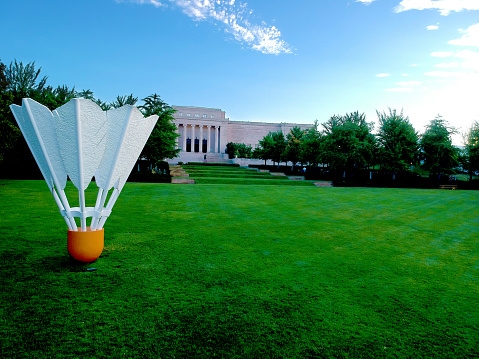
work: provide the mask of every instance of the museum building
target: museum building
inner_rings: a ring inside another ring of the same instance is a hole
[[[293,127],[297,126],[303,129],[314,128],[313,124],[279,123],[270,123],[239,121],[232,121],[225,117],[225,111],[220,109],[199,107],[179,106],[172,106],[176,111],[173,115],[178,134],[181,136],[177,138],[177,146],[180,150],[179,157],[175,158],[174,161],[189,162],[206,161],[210,162],[227,160],[226,149],[226,144],[230,142],[251,145],[253,149],[259,145],[259,141],[270,132],[281,131],[286,136]]]

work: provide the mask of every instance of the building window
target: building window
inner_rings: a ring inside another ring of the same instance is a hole
[[[183,113],[181,112],[180,111],[179,116],[183,116]]]
[[[189,113],[187,113],[187,117],[190,117],[192,115]]]
[[[199,114],[195,114],[195,117],[198,118],[199,116]]]
[[[203,118],[207,118],[207,115],[205,114],[203,114]]]
[[[214,118],[214,115],[211,115],[211,118]]]

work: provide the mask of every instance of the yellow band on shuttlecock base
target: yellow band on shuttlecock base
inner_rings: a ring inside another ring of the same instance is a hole
[[[104,229],[92,231],[88,226],[87,231],[76,231],[68,230],[67,248],[70,255],[76,260],[84,262],[94,262],[101,254],[104,247]]]

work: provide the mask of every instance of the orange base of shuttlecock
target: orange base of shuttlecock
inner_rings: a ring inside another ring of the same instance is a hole
[[[70,255],[75,259],[82,262],[94,262],[101,254],[104,247],[104,229],[92,231],[88,226],[87,231],[76,231],[68,230],[67,248]]]

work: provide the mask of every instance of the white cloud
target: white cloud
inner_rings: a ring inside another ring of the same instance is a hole
[[[420,65],[417,64],[411,64],[410,67],[416,67]]]
[[[402,0],[398,6],[393,10],[397,13],[410,10],[416,10],[437,9],[441,15],[447,16],[450,12],[455,11],[457,12],[465,10],[479,10],[479,1],[475,0]]]
[[[479,71],[479,51],[464,50],[455,54],[454,57],[460,58],[464,59],[462,66],[464,68],[472,69],[476,71]]]
[[[479,23],[472,25],[466,30],[460,30],[462,29],[458,30],[463,33],[463,36],[459,39],[449,41],[448,44],[460,46],[479,46]]]
[[[376,0],[356,0],[356,2],[358,2],[368,5],[375,1]]]
[[[165,6],[164,4],[159,1],[154,0],[150,0],[152,5],[155,5],[153,6],[158,7]]]
[[[465,49],[467,50],[456,51],[453,55],[454,58],[462,59],[463,60],[460,64],[455,62],[439,64],[434,67],[462,67],[466,72],[467,70],[470,74],[470,70],[475,71],[479,71],[479,51],[473,51],[475,50]],[[452,45],[466,47],[474,47],[479,50],[479,23],[470,26],[467,30],[458,30],[463,33],[462,37],[458,39],[447,42]]]
[[[432,52],[430,56],[443,58],[448,57],[452,57],[464,60],[461,62],[456,61],[445,63],[440,63],[433,66],[436,68],[461,68],[470,73],[470,70],[479,71],[479,51],[475,51],[467,49],[466,50],[451,52]],[[469,27],[467,30],[458,30],[464,34],[461,38],[449,41],[448,44],[457,46],[470,47],[475,47],[479,49],[479,23]],[[457,73],[440,71],[434,71],[426,74],[430,76],[447,77],[457,76]]]
[[[405,77],[409,76],[409,74],[403,73],[402,76]]]
[[[428,30],[436,30],[440,28],[436,25],[430,25],[425,28]]]
[[[292,53],[292,49],[285,41],[281,39],[281,32],[274,26],[268,26],[263,23],[260,25],[254,24],[251,20],[253,11],[247,8],[247,4],[230,0],[167,0],[170,4],[181,9],[186,15],[197,21],[209,21],[221,28],[227,33],[231,34],[238,42],[247,44],[252,49],[267,54],[271,54]],[[157,7],[166,5],[166,0],[159,1],[157,0],[115,0],[118,2],[123,2],[127,1],[142,4],[150,4]]]
[[[422,82],[420,81],[406,81],[402,82],[398,82],[397,85],[402,86],[410,87],[411,86],[418,86],[422,84]]]
[[[462,73],[453,72],[441,71],[430,71],[432,72],[428,72],[424,73],[424,75],[434,77],[454,77],[462,75]]]
[[[411,92],[414,90],[411,88],[402,87],[398,88],[395,88],[385,89],[385,91],[392,92]]]
[[[389,77],[390,75],[386,73],[379,73],[381,74],[377,74],[376,77]]]
[[[451,63],[442,63],[434,65],[434,67],[439,68],[457,68],[459,65],[457,63],[453,62]]]
[[[148,4],[153,5],[156,7],[162,7],[167,5],[163,2],[156,0],[115,0],[117,3],[132,2],[139,4]]]
[[[435,57],[439,57],[442,58],[451,56],[455,53],[453,52],[433,52],[432,51],[431,56]]]

